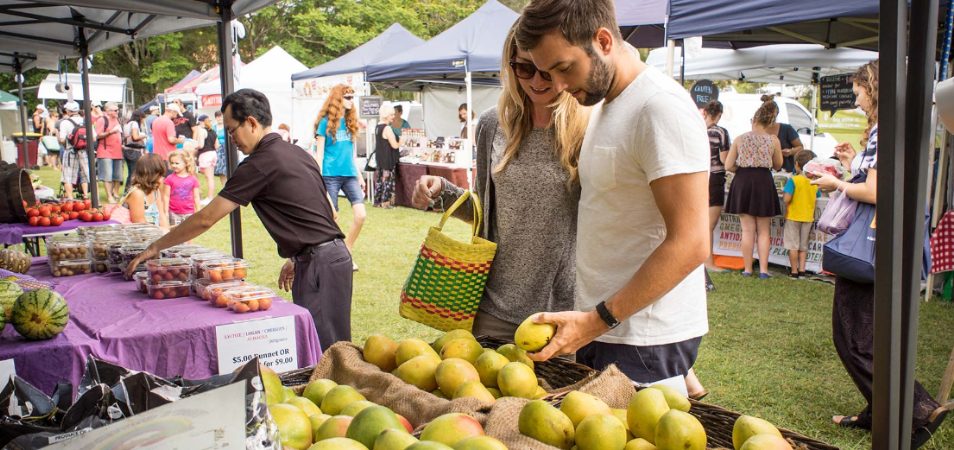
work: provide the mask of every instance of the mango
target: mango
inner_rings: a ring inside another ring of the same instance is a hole
[[[438,442],[426,441],[419,441],[406,448],[405,450],[453,450],[453,448],[444,444]]]
[[[685,412],[675,409],[671,409],[659,419],[655,429],[655,444],[659,450],[706,450],[707,436],[702,424],[693,416]]]
[[[388,408],[383,406],[371,406],[364,409],[356,415],[350,424],[346,433],[346,437],[362,443],[366,448],[372,448],[378,435],[385,430],[398,430],[402,432],[406,432],[404,426],[398,419],[394,412]]]
[[[311,423],[313,432],[317,430],[325,421],[332,416],[325,414],[314,414],[308,417]]]
[[[346,385],[338,385],[329,390],[323,398],[320,407],[322,412],[333,416],[339,414],[347,406],[351,403],[367,399],[353,387]]]
[[[581,421],[586,417],[591,415],[606,414],[612,414],[610,407],[600,399],[589,394],[578,391],[571,391],[565,397],[559,409],[570,418],[574,425],[574,427],[578,427]]]
[[[538,385],[538,381],[532,369],[521,363],[511,362],[506,365],[499,371],[497,383],[500,390],[504,396],[509,396],[525,398],[532,398],[536,391]]]
[[[477,359],[484,351],[482,347],[476,340],[465,338],[456,338],[445,343],[441,350],[440,355],[442,359],[458,358],[466,360],[471,364],[475,363]]]
[[[756,435],[763,434],[771,434],[782,438],[782,436],[779,430],[771,423],[763,419],[746,415],[742,415],[736,421],[733,427],[732,439],[735,450],[740,450],[744,443],[750,438]]]
[[[656,389],[662,391],[670,408],[679,410],[685,412],[689,412],[691,405],[688,399],[678,391],[670,386],[662,384],[650,386],[649,388]]]
[[[495,399],[498,399],[503,396],[503,395],[498,388],[494,387],[487,387],[487,390],[493,395]]]
[[[392,429],[387,429],[380,433],[375,440],[372,450],[404,450],[411,445],[419,441],[408,433]]]
[[[368,450],[368,448],[360,443],[351,439],[338,437],[325,440],[316,443],[307,449],[309,450]]]
[[[657,450],[657,447],[648,441],[644,439],[640,438],[636,438],[629,441],[624,448],[624,450]]]
[[[522,408],[518,420],[518,428],[521,434],[561,449],[568,450],[574,445],[575,431],[572,421],[561,411],[549,404],[541,400],[532,400]]]
[[[579,450],[621,450],[626,444],[626,432],[625,427],[609,412],[605,413],[591,414],[580,421],[575,431],[575,443]]]
[[[381,369],[382,371],[389,372],[393,371],[397,366],[395,358],[398,344],[386,336],[380,334],[376,334],[368,337],[365,342],[363,349],[363,355],[365,360]]]
[[[269,405],[282,403],[284,399],[284,394],[282,382],[275,371],[259,363],[259,368],[260,376],[265,393],[266,404]]]
[[[792,447],[787,440],[782,437],[771,434],[758,434],[745,441],[740,450],[792,450]]]
[[[351,403],[344,408],[339,412],[339,415],[344,415],[348,416],[355,417],[362,411],[367,408],[374,406],[378,406],[374,403],[366,400],[360,400]]]
[[[525,350],[521,349],[514,344],[506,344],[497,348],[497,352],[506,357],[512,362],[520,362],[534,369],[534,363],[532,359],[530,359]]]
[[[467,438],[459,442],[454,446],[454,450],[508,450],[507,446],[500,441],[490,436],[475,436],[473,437]]]
[[[523,350],[530,352],[537,352],[546,346],[553,337],[556,331],[556,327],[551,324],[539,324],[533,322],[534,314],[523,321],[518,327],[515,332],[514,339],[516,345]]]
[[[435,371],[435,379],[441,391],[449,398],[453,398],[460,387],[466,383],[471,381],[475,381],[479,382],[480,379],[477,371],[471,363],[459,358],[449,358],[440,362]]]
[[[399,367],[404,363],[415,357],[423,355],[429,355],[440,358],[438,354],[427,343],[420,339],[411,338],[403,340],[399,343],[395,353],[395,364]]]
[[[432,391],[431,392],[433,395],[439,398],[444,399],[449,399],[448,396],[446,396],[439,388]]]
[[[349,416],[336,415],[331,417],[324,421],[318,429],[314,433],[314,441],[316,442],[337,437],[346,437],[347,431],[353,418]]]
[[[494,403],[496,399],[491,392],[478,381],[470,381],[460,386],[452,398],[463,398],[467,397],[474,398],[483,403]]]
[[[438,357],[425,354],[411,359],[402,364],[393,372],[395,376],[406,382],[426,391],[434,391],[438,386],[435,377],[436,370],[441,361]]]
[[[460,441],[469,437],[476,436],[480,436],[485,434],[483,429],[479,422],[474,418],[466,414],[458,413],[449,413],[440,416],[432,420],[423,430],[420,437],[420,441],[435,441],[452,447]]]
[[[637,392],[631,399],[627,409],[627,422],[630,430],[635,437],[639,437],[655,444],[655,428],[660,418],[670,410],[663,392],[657,389],[644,389]]]
[[[302,410],[292,405],[279,403],[268,407],[269,411],[279,430],[280,439],[281,445],[285,448],[301,450],[307,449],[312,443],[312,436],[311,421]]]
[[[475,368],[478,372],[481,383],[487,387],[497,387],[497,376],[501,368],[511,361],[508,358],[493,350],[488,350],[481,354],[474,363]]]
[[[286,402],[286,403],[290,400],[296,398],[297,396],[291,388],[284,386],[282,388],[283,398],[282,402]]]
[[[290,404],[297,407],[303,411],[307,416],[316,415],[322,414],[322,411],[312,402],[308,399],[303,397],[295,397],[291,399],[286,401],[285,403]]]
[[[336,382],[326,379],[317,379],[319,380],[314,380],[308,383],[302,395],[304,397],[312,401],[316,405],[320,406],[325,395],[333,388],[338,385]]]
[[[436,340],[431,344],[432,348],[438,353],[440,353],[444,345],[454,339],[465,338],[476,341],[476,339],[470,331],[462,329],[458,329],[456,330],[452,330],[447,332]]]

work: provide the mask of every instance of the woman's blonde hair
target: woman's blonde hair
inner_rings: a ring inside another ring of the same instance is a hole
[[[347,94],[354,94],[354,89],[345,84],[338,84],[332,88],[314,123],[315,134],[317,134],[318,127],[321,119],[326,117],[328,118],[326,135],[330,136],[331,142],[335,142],[340,119],[344,116],[347,129],[353,140],[357,136],[358,128],[358,118],[357,109],[354,104],[350,110],[346,110],[343,105],[343,97]]]
[[[498,117],[507,141],[507,145],[500,163],[492,169],[497,173],[505,169],[509,162],[516,158],[521,145],[533,128],[531,109],[532,105],[528,96],[521,87],[509,64],[515,56],[517,49],[515,38],[515,26],[510,29],[504,44],[501,66],[501,82],[503,92],[498,102]],[[561,165],[569,175],[569,184],[578,183],[578,162],[581,147],[588,123],[589,109],[582,106],[569,94],[563,91],[550,107],[553,107],[551,126],[554,130],[556,151]]]
[[[878,122],[878,101],[879,79],[879,60],[876,59],[867,63],[859,68],[851,77],[851,81],[866,91],[871,105],[870,111],[865,111],[868,124],[861,141],[862,146],[866,146],[871,130]]]
[[[168,158],[171,164],[172,158],[177,157],[181,159],[185,165],[187,173],[191,174],[195,172],[196,167],[194,158],[192,156],[191,152],[176,150],[169,153]]]

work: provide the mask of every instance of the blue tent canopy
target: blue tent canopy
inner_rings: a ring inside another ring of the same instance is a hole
[[[813,43],[833,47],[858,47],[872,49],[877,47],[877,15],[879,8],[879,0],[802,0],[794,10],[791,0],[753,0],[742,2],[735,0],[670,0],[668,31],[670,39],[680,39],[695,36],[704,36],[715,41],[731,41],[734,48],[748,47],[773,43]],[[786,25],[798,23],[798,30],[787,29]]]
[[[347,53],[337,58],[307,70],[292,75],[292,81],[349,73],[365,72],[370,64],[388,57],[394,53],[394,48],[404,51],[422,45],[425,41],[413,34],[398,23],[394,23],[388,28],[376,37]]]
[[[666,17],[669,0],[651,0],[635,1],[615,0],[615,5],[617,22],[618,26],[623,27],[646,25],[660,25],[666,23]]]
[[[496,73],[500,71],[500,59],[504,40],[510,28],[518,17],[517,13],[495,0],[489,0],[484,5],[468,17],[421,45],[369,66],[367,70],[367,79],[372,82],[429,79],[463,78],[466,71],[474,73]]]

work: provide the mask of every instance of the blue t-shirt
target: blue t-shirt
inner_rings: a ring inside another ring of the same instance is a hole
[[[325,144],[322,168],[322,176],[331,176],[356,177],[358,174],[354,163],[353,154],[353,142],[344,118],[340,119],[340,123],[333,141],[327,126],[328,119],[325,117],[320,120],[315,136],[323,136],[325,139]]]
[[[225,136],[226,130],[224,125],[220,126],[216,125],[215,129],[216,133],[216,135],[220,148],[224,148],[225,144]]]

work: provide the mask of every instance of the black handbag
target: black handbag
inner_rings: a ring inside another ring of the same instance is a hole
[[[139,160],[143,154],[143,148],[140,143],[140,148],[133,147],[129,145],[124,146],[122,151],[124,159],[130,161],[135,162]]]
[[[375,172],[377,169],[377,164],[375,156],[376,150],[371,153],[371,154],[367,156],[366,164],[364,168],[364,172]]]

